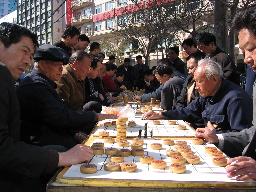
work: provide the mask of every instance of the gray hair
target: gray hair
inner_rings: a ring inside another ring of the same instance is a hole
[[[216,62],[210,59],[203,59],[199,61],[199,65],[202,65],[200,64],[205,63],[205,69],[204,67],[205,73],[205,75],[207,79],[210,79],[211,76],[216,75],[220,80],[223,76],[223,71],[221,66]]]

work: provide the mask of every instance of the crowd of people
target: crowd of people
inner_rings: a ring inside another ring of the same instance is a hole
[[[35,191],[45,191],[48,180],[57,171],[58,167],[67,166],[83,162],[90,161],[93,155],[91,148],[82,144],[94,129],[97,122],[106,119],[116,119],[117,115],[101,113],[102,106],[108,106],[115,101],[117,96],[125,90],[140,90],[144,93],[139,96],[134,96],[134,100],[149,102],[152,97],[161,100],[160,105],[164,112],[149,111],[142,115],[142,119],[148,120],[155,119],[181,119],[187,122],[196,129],[196,136],[216,145],[232,158],[227,163],[238,162],[227,167],[228,177],[234,177],[238,180],[256,180],[256,127],[252,124],[256,122],[255,89],[251,82],[253,97],[239,86],[239,77],[232,59],[216,45],[216,39],[213,34],[205,32],[199,33],[196,41],[191,38],[185,39],[181,45],[188,55],[185,63],[179,57],[179,49],[175,47],[170,47],[167,52],[167,58],[161,59],[151,70],[143,61],[142,56],[138,55],[136,59],[136,64],[132,67],[130,58],[125,58],[123,64],[118,67],[115,63],[115,56],[111,55],[107,63],[104,63],[105,56],[98,42],[90,42],[89,38],[73,26],[67,27],[62,36],[61,40],[53,45],[47,44],[38,46],[37,36],[29,30],[16,24],[6,23],[0,23],[0,85],[2,90],[0,94],[0,150],[3,155],[0,158],[1,163],[0,188],[5,191]],[[256,73],[256,10],[248,10],[237,14],[233,22],[233,27],[238,33],[239,45],[245,56],[244,62]],[[15,88],[14,83],[27,69],[32,62],[34,58],[34,68]],[[90,45],[89,54],[84,50]]]

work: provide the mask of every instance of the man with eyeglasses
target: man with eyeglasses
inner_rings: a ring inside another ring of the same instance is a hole
[[[114,115],[102,114],[91,111],[77,111],[65,109],[63,102],[58,94],[55,90],[57,86],[54,81],[58,81],[62,77],[63,65],[68,58],[63,49],[50,45],[41,45],[34,55],[34,59],[36,62],[35,67],[30,74],[26,76],[17,89],[17,93],[20,105],[21,113],[21,135],[23,140],[28,143],[41,146],[48,145],[61,145],[68,149],[71,148],[77,144],[77,142],[74,138],[74,132],[83,132],[86,134],[90,134],[97,122],[106,119],[118,118]]]

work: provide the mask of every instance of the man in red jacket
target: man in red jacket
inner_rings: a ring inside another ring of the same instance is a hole
[[[105,74],[103,78],[104,89],[104,93],[106,94],[114,92],[116,88],[116,85],[113,79],[114,75],[115,75],[117,68],[118,67],[114,64],[107,64],[106,66],[106,70]]]

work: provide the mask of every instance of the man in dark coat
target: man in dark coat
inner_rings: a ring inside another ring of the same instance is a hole
[[[31,64],[35,48],[38,44],[36,35],[32,33],[27,29],[18,25],[9,23],[0,23],[0,85],[1,89],[0,94],[0,106],[1,110],[0,119],[0,162],[0,189],[4,192],[32,192],[34,191],[41,192],[46,190],[46,184],[50,176],[56,172],[58,166],[68,166],[90,160],[92,157],[92,151],[89,146],[79,145],[66,152],[61,153],[55,150],[49,148],[57,148],[57,146],[49,146],[48,149],[30,145],[20,141],[20,109],[14,85],[14,80],[17,80],[19,77],[27,68]]]
[[[222,68],[224,73],[225,78],[229,80],[238,85],[240,85],[240,78],[237,72],[235,64],[233,62],[229,56],[222,50],[216,45],[216,39],[214,35],[210,33],[206,32],[202,32],[204,33],[199,33],[197,37],[198,41],[198,46],[204,54],[205,52],[206,57],[211,59],[221,65]]]
[[[142,90],[145,84],[144,77],[144,75],[145,71],[149,69],[149,67],[147,65],[143,64],[142,60],[142,56],[141,55],[137,55],[139,56],[136,56],[137,64],[134,66],[133,67],[132,77],[133,81],[133,85],[135,89],[136,89],[136,88],[140,90],[141,88]]]
[[[128,90],[132,90],[132,75],[133,69],[131,65],[130,67],[130,58],[125,58],[124,60],[124,64],[119,66],[117,69],[117,73],[121,73],[124,74],[124,80],[123,82],[126,87]]]

